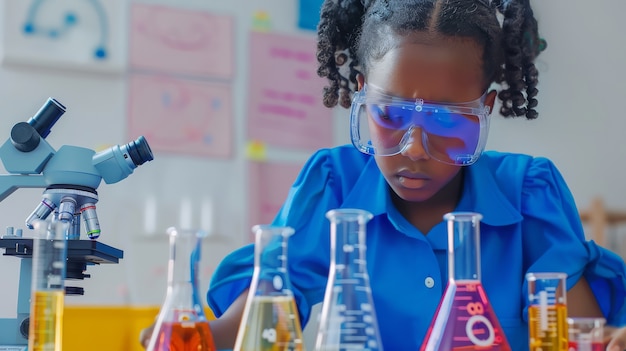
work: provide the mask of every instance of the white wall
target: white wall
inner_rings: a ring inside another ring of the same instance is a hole
[[[180,7],[200,9],[233,16],[235,25],[236,74],[233,83],[235,126],[235,146],[233,159],[218,160],[155,154],[155,160],[140,167],[128,178],[116,184],[99,186],[98,212],[102,229],[101,242],[124,250],[124,259],[117,265],[106,265],[88,268],[93,277],[77,285],[85,286],[86,296],[68,298],[68,303],[85,304],[161,304],[165,291],[165,270],[167,258],[167,242],[164,236],[149,236],[143,229],[143,211],[147,197],[155,196],[159,207],[157,227],[163,234],[167,225],[177,225],[180,204],[187,199],[196,205],[208,196],[215,201],[215,231],[223,239],[206,241],[201,279],[205,287],[213,269],[225,254],[244,243],[249,231],[247,225],[245,135],[244,129],[247,88],[247,39],[254,11],[263,10],[269,12],[274,32],[304,34],[296,28],[296,0],[238,0],[222,1],[188,0]],[[539,63],[540,73],[539,120],[507,120],[494,116],[488,148],[549,156],[554,160],[568,181],[580,207],[586,206],[593,196],[602,196],[610,207],[626,208],[626,186],[621,175],[625,171],[626,149],[623,139],[626,122],[621,116],[626,77],[626,39],[622,34],[621,14],[626,11],[626,2],[615,0],[594,2],[579,0],[535,0],[535,9],[542,33],[548,42],[548,50],[542,54]],[[55,148],[68,144],[92,148],[131,141],[125,132],[126,104],[126,76],[51,70],[43,68],[2,66],[0,70],[0,140],[5,141],[14,123],[27,120],[49,96],[57,97],[69,110],[55,126],[47,140]],[[19,227],[40,199],[42,189],[21,189],[0,204],[0,225]],[[0,257],[1,277],[5,283],[0,295],[0,316],[14,312],[16,290],[9,285],[17,281],[19,260],[13,257]],[[339,144],[348,141],[346,110],[336,110],[335,141]],[[270,158],[303,159],[308,155],[270,151]],[[194,212],[194,220],[198,220],[199,213]]]
[[[539,56],[538,66],[540,70],[539,105],[540,118],[534,121],[494,118],[488,146],[496,149],[516,151],[548,156],[557,164],[568,182],[577,200],[579,207],[587,207],[593,196],[602,196],[609,207],[626,209],[626,185],[623,174],[626,169],[626,145],[623,141],[626,128],[626,119],[622,117],[620,105],[626,91],[626,40],[618,13],[626,9],[626,3],[618,0],[607,0],[592,2],[577,0],[550,0],[533,2],[541,33],[548,41],[548,49]]]

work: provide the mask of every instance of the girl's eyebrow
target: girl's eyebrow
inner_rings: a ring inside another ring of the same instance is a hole
[[[377,86],[367,83],[364,85],[369,88],[366,90],[367,94],[372,93],[379,97],[388,98],[391,102],[398,101],[396,102],[419,103],[425,103],[437,105],[449,105],[465,107],[475,107],[484,105],[484,100],[487,94],[488,90],[487,90],[479,97],[473,100],[469,101],[462,102],[440,101],[427,100],[419,98],[407,98],[392,94]]]

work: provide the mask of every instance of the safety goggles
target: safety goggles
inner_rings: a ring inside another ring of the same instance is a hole
[[[454,165],[470,165],[478,159],[486,144],[489,124],[489,107],[484,105],[486,93],[474,101],[463,103],[435,103],[417,99],[406,99],[385,94],[381,89],[366,83],[363,88],[354,95],[351,110],[351,137],[353,145],[362,152],[370,155],[391,156],[400,153],[420,136],[422,145],[429,157],[444,163]]]

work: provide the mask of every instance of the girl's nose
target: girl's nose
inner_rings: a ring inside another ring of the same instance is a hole
[[[408,138],[404,147],[401,152],[402,155],[409,158],[414,161],[421,160],[426,160],[430,158],[424,147],[424,137],[422,134],[421,128],[412,128],[406,133],[409,133]]]

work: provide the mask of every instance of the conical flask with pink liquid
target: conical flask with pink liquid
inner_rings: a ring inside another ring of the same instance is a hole
[[[448,235],[448,284],[421,348],[421,351],[458,351],[462,350],[501,351],[512,351],[510,347],[486,294],[481,282],[480,269],[480,223],[482,215],[470,212],[454,212],[444,215],[444,219],[447,223]]]

